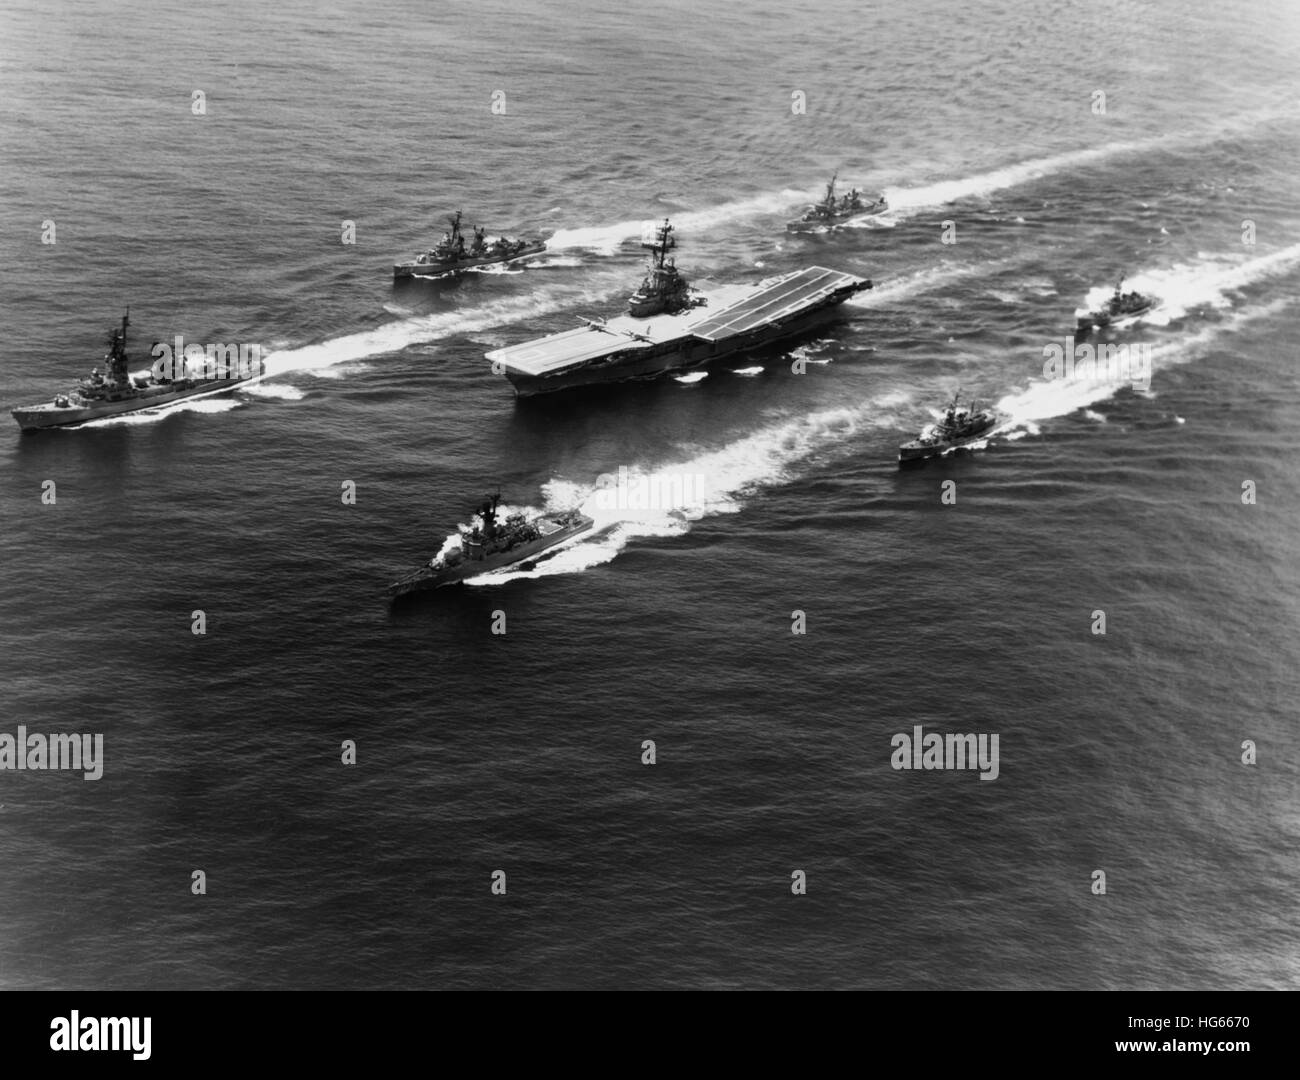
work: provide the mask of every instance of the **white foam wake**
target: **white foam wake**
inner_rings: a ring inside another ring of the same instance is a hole
[[[968,198],[990,194],[1083,165],[1093,164],[1113,156],[1151,148],[1157,140],[1150,143],[1116,142],[1017,163],[968,177],[936,182],[915,187],[887,187],[884,191],[893,215],[903,215]]]
[[[231,391],[225,391],[223,395],[192,398],[149,409],[91,420],[75,426],[79,428],[94,428],[116,426],[138,426],[156,423],[175,413],[190,412],[201,414],[217,414],[227,412],[239,407],[241,402],[230,396]]]
[[[554,287],[526,295],[505,298],[485,305],[406,318],[367,330],[330,339],[321,343],[276,351],[265,356],[265,369],[269,377],[296,371],[315,371],[428,342],[451,335],[479,332],[515,322],[525,321],[573,306],[604,301],[620,285],[620,277],[611,273],[597,277],[583,286]]]
[[[240,388],[240,391],[259,398],[274,400],[297,401],[304,397],[303,391],[297,387],[286,383],[277,383],[260,382]]]
[[[1233,296],[1249,285],[1287,274],[1300,267],[1300,243],[1254,259],[1234,254],[1201,255],[1195,263],[1178,264],[1168,268],[1144,270],[1125,278],[1123,288],[1157,296],[1161,305],[1142,319],[1145,324],[1163,326],[1196,310],[1206,308],[1224,310],[1233,306]],[[1103,307],[1113,291],[1113,285],[1099,285],[1089,291],[1076,314]]]
[[[864,429],[904,432],[915,417],[914,392],[897,388],[852,405],[779,420],[718,448],[683,448],[677,461],[628,466],[622,478],[629,497],[619,506],[619,475],[610,474],[589,485],[555,478],[543,486],[546,509],[559,510],[576,506],[596,521],[596,529],[549,556],[545,553],[531,569],[503,571],[477,579],[476,584],[491,585],[513,580],[579,572],[609,562],[638,538],[682,535],[700,519],[739,512],[754,492],[788,482],[813,458],[848,453]],[[1095,422],[1104,422],[1104,416],[1089,407],[1115,395],[1118,386],[1041,379],[1022,390],[1005,395],[994,407],[1005,419],[985,442],[1001,439],[1011,441],[1039,431],[1037,422],[1082,411]],[[1162,366],[1189,363],[1203,355],[1221,337],[1278,314],[1295,302],[1289,297],[1233,314],[1230,318],[1154,349],[1156,378]],[[637,505],[635,492],[671,492],[674,498],[652,506]],[[1270,257],[1252,270],[1253,280],[1286,262]]]
[[[791,192],[767,194],[722,204],[708,209],[671,213],[672,223],[681,235],[703,233],[713,227],[736,220],[783,212],[789,209]],[[558,230],[547,242],[548,251],[579,249],[610,255],[617,253],[626,241],[638,239],[645,235],[647,227],[652,228],[661,222],[664,214],[602,226],[584,227]]]
[[[1094,164],[1125,154],[1148,152],[1163,146],[1201,145],[1212,139],[1239,135],[1248,127],[1294,117],[1294,106],[1282,106],[1227,117],[1203,131],[1173,133],[1140,141],[1117,141],[1019,162],[970,176],[909,187],[888,185],[882,189],[891,207],[884,216],[855,218],[842,223],[855,228],[893,227],[899,219],[920,210],[975,196],[986,195],[1078,167]],[[819,201],[824,193],[824,180],[806,189],[791,188],[743,199],[696,211],[675,212],[669,216],[685,232],[697,233],[738,219],[789,213],[794,207]],[[606,225],[560,229],[547,240],[547,250],[582,249],[608,255],[616,253],[625,242],[641,237],[646,223],[658,224],[663,215],[653,215],[649,218]],[[872,192],[872,185],[849,177],[840,177],[839,188],[843,192],[855,186]]]
[[[1070,415],[1107,400],[1131,384],[1101,380],[1035,379],[1025,389],[1008,394],[996,403],[995,409],[1006,419],[998,429],[1002,432],[1024,429],[1037,433],[1037,422]],[[1220,322],[1203,326],[1195,332],[1176,341],[1156,343],[1151,349],[1153,381],[1158,381],[1161,370],[1191,362],[1199,358],[1223,336],[1239,331],[1254,323],[1278,314],[1294,303],[1291,297],[1283,297],[1261,306],[1236,312]]]
[[[868,307],[891,303],[951,285],[971,277],[991,277],[999,272],[1006,260],[1000,260],[964,266],[944,266],[928,268],[880,282],[871,289],[859,292],[845,302],[847,306]]]
[[[502,571],[477,578],[474,584],[491,585],[519,579],[572,573],[609,562],[637,538],[675,536],[687,532],[692,522],[708,517],[739,512],[750,493],[788,480],[799,463],[821,450],[834,450],[856,431],[861,417],[852,409],[834,409],[776,422],[724,446],[711,449],[684,449],[680,462],[626,467],[626,472],[608,474],[590,485],[555,479],[544,485],[546,509],[558,510],[576,506],[596,522],[592,533],[578,538],[554,554],[546,553],[532,569]]]

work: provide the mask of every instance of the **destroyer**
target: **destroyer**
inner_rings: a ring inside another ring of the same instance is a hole
[[[671,226],[666,218],[652,242],[642,242],[651,251],[649,273],[629,302],[628,315],[604,319],[582,319],[584,326],[486,353],[495,371],[505,374],[520,397],[585,385],[651,377],[670,371],[694,368],[728,355],[767,345],[831,316],[836,306],[861,290],[872,288],[869,280],[822,267],[813,267],[750,285],[722,286],[706,293],[694,292],[666,254],[674,245]]]
[[[1076,335],[1084,335],[1094,329],[1102,329],[1119,322],[1127,322],[1146,314],[1158,305],[1159,299],[1134,291],[1124,292],[1122,278],[1117,284],[1112,295],[1104,306],[1077,316]]]
[[[976,410],[973,400],[967,409],[958,407],[959,390],[947,407],[940,421],[926,426],[915,440],[901,445],[899,451],[899,464],[932,457],[974,441],[989,432],[997,423],[997,416],[989,410]]]
[[[182,364],[178,378],[170,378],[160,372],[132,375],[128,369],[130,363],[126,348],[126,335],[129,324],[129,312],[122,317],[121,328],[113,331],[102,371],[97,367],[74,388],[58,395],[49,403],[12,409],[11,413],[23,431],[76,424],[95,419],[158,407],[196,396],[227,391],[261,376],[261,359],[228,360],[229,370],[222,371],[219,366],[212,367],[200,377],[190,377],[188,368]]]
[[[854,217],[880,215],[888,210],[888,204],[884,196],[878,193],[872,196],[870,202],[864,202],[860,191],[855,188],[845,195],[837,198],[835,192],[836,172],[829,182],[822,200],[818,203],[812,204],[801,218],[787,224],[787,230],[792,232],[809,231]]]
[[[488,242],[483,228],[475,227],[468,247],[461,228],[462,212],[458,210],[455,215],[448,216],[450,228],[435,247],[417,255],[413,260],[394,264],[394,279],[433,278],[456,275],[480,267],[507,263],[542,252],[546,247],[545,241],[535,239],[510,239],[500,237]]]
[[[389,586],[388,593],[394,599],[414,592],[431,590],[522,563],[559,544],[592,528],[594,520],[576,511],[527,517],[517,513],[498,520],[499,493],[488,498],[479,508],[478,520],[471,524],[458,526],[459,536],[451,541],[424,566]]]

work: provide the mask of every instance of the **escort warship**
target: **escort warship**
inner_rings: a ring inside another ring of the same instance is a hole
[[[1126,322],[1146,314],[1160,304],[1157,298],[1134,291],[1124,292],[1122,278],[1104,306],[1077,316],[1076,334],[1083,335],[1095,329],[1104,329],[1113,323]]]
[[[787,231],[795,232],[808,231],[854,217],[881,214],[888,210],[888,204],[884,196],[878,193],[873,196],[870,202],[863,202],[861,192],[855,188],[846,195],[837,198],[835,192],[836,172],[829,182],[822,200],[818,203],[810,205],[806,213],[800,219],[787,223]]]
[[[507,263],[543,252],[546,247],[545,241],[536,240],[497,238],[489,242],[482,227],[475,227],[468,248],[461,228],[462,212],[458,211],[448,217],[450,228],[435,247],[417,255],[413,260],[394,264],[394,280],[403,280],[452,276],[481,267]]]
[[[927,425],[915,440],[901,445],[899,449],[899,464],[923,460],[975,441],[988,433],[997,423],[997,416],[989,410],[976,410],[973,400],[967,409],[958,407],[959,390],[938,422]]]
[[[574,510],[558,514],[543,514],[530,517],[516,513],[499,520],[498,509],[500,493],[488,498],[479,508],[479,522],[458,527],[459,537],[447,545],[425,565],[389,586],[388,595],[394,599],[419,591],[427,591],[450,585],[497,570],[525,563],[539,554],[591,529],[594,524],[592,519]]]
[[[652,241],[641,244],[651,252],[649,271],[639,289],[628,300],[628,314],[607,319],[580,319],[585,325],[486,353],[494,371],[504,374],[520,397],[588,385],[654,377],[666,372],[696,368],[723,357],[764,346],[831,317],[835,306],[872,284],[868,279],[817,266],[751,284],[720,286],[707,292],[693,291],[666,253],[675,245],[672,227],[666,218]]]
[[[227,369],[211,368],[201,377],[190,377],[182,361],[182,377],[171,378],[158,371],[131,375],[126,344],[129,312],[122,317],[121,327],[112,331],[109,350],[104,359],[104,371],[97,367],[75,387],[57,395],[51,402],[12,409],[11,413],[24,432],[45,428],[78,424],[86,421],[158,407],[196,396],[230,390],[261,375],[260,360],[249,361],[246,357],[229,358]]]

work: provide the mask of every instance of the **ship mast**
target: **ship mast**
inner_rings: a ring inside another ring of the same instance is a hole
[[[107,358],[108,364],[108,378],[110,382],[119,383],[125,381],[127,377],[128,358],[126,352],[126,336],[129,325],[129,305],[122,319],[120,330],[116,330],[112,333],[110,351]]]
[[[488,496],[487,500],[481,506],[480,511],[484,524],[483,533],[486,538],[492,538],[496,532],[496,513],[500,498],[499,488],[495,494]]]
[[[669,219],[665,218],[663,224],[657,227],[655,239],[652,243],[642,242],[642,246],[651,250],[651,269],[663,270],[665,264],[665,259],[667,251],[676,244],[671,237],[674,227],[669,223]]]

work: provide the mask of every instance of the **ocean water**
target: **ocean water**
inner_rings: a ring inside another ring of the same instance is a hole
[[[47,399],[99,360],[105,335],[129,304],[138,358],[152,339],[259,343],[272,375],[243,392],[69,430],[0,436],[0,671],[6,732],[101,732],[104,775],[0,770],[0,985],[9,988],[1286,988],[1300,978],[1300,802],[1296,431],[1300,391],[1294,347],[1300,274],[1300,10],[1290,3],[857,2],[653,5],[478,3],[38,4],[0,3],[0,396],[6,408]],[[748,281],[818,263],[871,277],[876,284],[810,335],[695,376],[517,402],[482,353],[618,309],[641,278],[641,223],[669,215],[678,229],[678,264],[695,283]],[[587,507],[601,531],[536,565],[390,610],[384,586],[431,555],[496,487],[511,507]],[[1154,317],[1113,337],[1150,360],[1149,378],[1093,384],[1045,378],[1044,354],[1120,276],[1165,300]],[[390,263],[428,244],[457,207],[493,232],[547,234],[549,249],[518,272],[472,275],[453,288],[393,289]],[[900,472],[895,453],[958,389],[998,408],[1004,421],[979,449]],[[999,775],[892,768],[893,737],[914,729],[998,735]],[[783,230],[837,169],[842,183],[886,192],[887,218],[802,237]],[[609,508],[606,486],[619,474],[684,484],[676,511]]]

